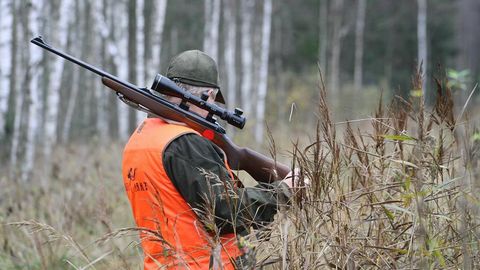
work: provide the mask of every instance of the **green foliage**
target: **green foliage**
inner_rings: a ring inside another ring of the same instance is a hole
[[[471,79],[470,80],[471,73],[470,75],[470,70],[467,69],[459,71],[452,69],[447,69],[447,75],[449,80],[448,82],[448,86],[453,90],[467,91],[467,87]]]
[[[480,132],[475,132],[472,136],[472,138],[471,136],[473,142],[480,142]]]

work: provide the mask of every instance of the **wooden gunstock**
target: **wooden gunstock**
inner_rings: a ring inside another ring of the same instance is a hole
[[[256,181],[263,182],[271,182],[285,178],[290,171],[290,167],[281,163],[277,162],[270,158],[249,148],[244,147],[240,147],[233,143],[227,136],[224,135],[220,137],[215,137],[212,141],[224,151],[227,156],[230,167],[234,170],[243,170],[250,174]]]

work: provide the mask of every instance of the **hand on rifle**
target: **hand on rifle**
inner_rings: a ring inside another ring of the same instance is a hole
[[[281,181],[285,183],[291,188],[305,188],[310,186],[310,179],[306,177],[300,178],[301,177],[300,170],[299,168],[295,168],[294,170],[289,172],[286,177]]]

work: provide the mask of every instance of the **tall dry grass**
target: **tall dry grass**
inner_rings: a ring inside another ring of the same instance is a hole
[[[42,167],[41,159],[37,161],[38,170],[28,182],[23,182],[17,179],[9,179],[4,168],[0,177],[0,269],[116,269],[139,269],[142,262],[141,250],[137,245],[138,239],[134,233],[130,232],[122,237],[116,237],[107,242],[95,242],[101,237],[112,233],[123,227],[134,227],[120,174],[121,158],[121,144],[100,144],[93,141],[90,145],[66,146],[57,147],[52,161],[53,167],[52,174],[48,177],[39,172]]]
[[[270,269],[475,269],[480,268],[479,247],[479,168],[480,143],[468,121],[455,114],[452,94],[445,80],[436,79],[437,100],[433,107],[426,108],[421,96],[407,101],[398,96],[388,105],[382,104],[381,99],[367,128],[358,121],[347,121],[341,135],[338,131],[338,125],[333,122],[327,99],[324,81],[320,82],[319,119],[314,141],[306,147],[293,149],[294,163],[301,171],[301,175],[312,182],[310,189],[299,189],[290,209],[282,211],[274,224],[268,241],[251,239],[262,253],[256,265]],[[421,89],[422,82],[421,71],[417,71],[412,80],[412,89]]]

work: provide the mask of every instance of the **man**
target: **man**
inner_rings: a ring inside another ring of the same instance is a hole
[[[184,124],[150,115],[134,132],[124,150],[123,167],[123,178],[127,194],[131,203],[134,217],[138,227],[142,228],[141,241],[145,256],[144,261],[144,269],[206,269],[218,267],[225,269],[240,268],[240,259],[243,253],[237,241],[237,236],[248,232],[248,228],[271,222],[277,209],[278,200],[288,200],[290,180],[279,181],[269,185],[262,184],[252,188],[244,188],[237,186],[235,177],[230,170],[223,151],[215,145]],[[180,86],[199,96],[205,92],[208,96],[208,102],[225,102],[219,89],[217,67],[215,61],[201,51],[193,50],[184,52],[173,58],[168,68],[167,76]],[[190,110],[205,117],[207,112],[192,105]],[[179,98],[168,98],[173,102],[179,102]]]

